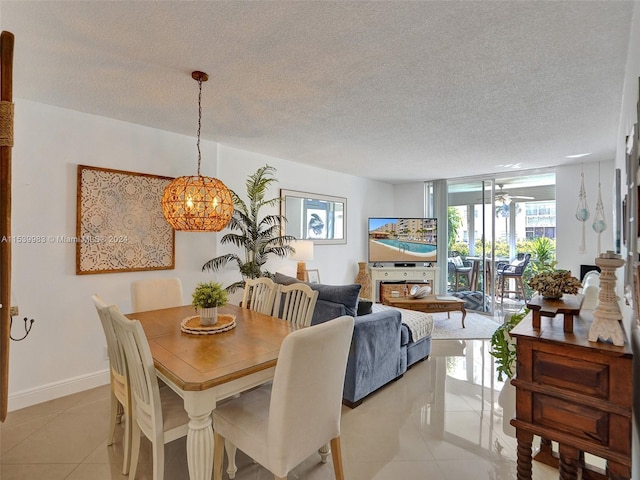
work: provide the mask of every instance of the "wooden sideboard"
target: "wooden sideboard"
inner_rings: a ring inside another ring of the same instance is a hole
[[[376,299],[378,290],[377,282],[390,281],[388,282],[409,281],[413,282],[417,281],[430,282],[433,293],[437,293],[438,285],[438,279],[439,267],[408,267],[406,268],[389,266],[391,267],[370,267],[371,285],[371,299]]]
[[[564,332],[562,315],[551,318],[542,317],[540,328],[533,328],[531,314],[522,320],[510,333],[517,339],[517,376],[511,382],[516,388],[516,416],[511,422],[515,428],[518,443],[517,480],[532,480],[532,436],[537,435],[548,441],[556,441],[559,446],[560,480],[594,479],[627,480],[631,477],[632,356],[628,342],[621,348],[605,342],[588,342],[588,332],[593,319],[591,312],[581,312],[574,320],[574,332]],[[590,453],[607,461],[607,472],[599,471],[584,463],[584,453]]]

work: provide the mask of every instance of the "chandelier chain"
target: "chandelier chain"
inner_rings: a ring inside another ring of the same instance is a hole
[[[201,126],[202,108],[201,104],[202,90],[202,75],[198,79],[199,90],[198,103],[198,120],[197,139],[198,161],[197,173],[198,177],[200,176],[201,154],[200,144]]]

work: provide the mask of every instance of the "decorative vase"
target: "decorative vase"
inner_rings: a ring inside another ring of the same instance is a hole
[[[368,270],[368,266],[367,262],[358,262],[358,272],[355,281],[356,284],[360,284],[362,286],[360,292],[360,298],[372,300],[371,298],[371,279],[370,274]]]
[[[212,307],[208,308],[199,308],[198,310],[200,318],[200,324],[203,326],[211,326],[216,324],[218,319],[217,307]]]
[[[516,438],[516,430],[510,423],[511,419],[515,417],[516,403],[516,388],[511,383],[510,379],[507,379],[502,388],[498,396],[498,404],[503,408],[503,432],[507,435]]]

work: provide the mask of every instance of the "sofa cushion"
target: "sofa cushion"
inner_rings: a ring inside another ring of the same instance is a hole
[[[318,291],[318,300],[316,310],[323,304],[320,302],[329,302],[342,305],[345,309],[336,316],[342,315],[357,316],[357,308],[358,296],[361,288],[361,284],[342,285],[338,286],[322,284],[315,284],[307,283],[312,289]],[[277,272],[274,277],[275,283],[286,285],[294,283],[306,283],[301,281],[296,278],[285,275]],[[342,310],[338,306],[334,311]],[[336,318],[332,316],[324,319]],[[323,306],[327,308],[331,307],[327,305]]]

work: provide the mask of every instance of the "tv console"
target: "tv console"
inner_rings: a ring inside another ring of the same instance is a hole
[[[404,268],[392,266],[376,267],[370,267],[371,285],[371,299],[378,301],[377,297],[378,287],[377,282],[392,281],[422,281],[430,283],[432,288],[432,293],[437,293],[439,271],[439,267],[429,267],[417,266]]]

